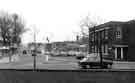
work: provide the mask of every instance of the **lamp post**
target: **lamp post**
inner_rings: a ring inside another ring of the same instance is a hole
[[[33,65],[35,71],[36,68],[36,34],[34,30],[34,42],[35,46],[34,53],[34,64]]]
[[[37,53],[36,41],[36,30],[34,28],[34,49],[32,54],[33,58],[33,69],[36,70],[36,58],[37,54],[36,51]]]
[[[50,54],[51,56],[51,46],[49,38],[48,37],[46,38],[47,42],[47,49],[49,53],[49,55],[46,55],[46,61],[48,61],[49,57]]]
[[[91,51],[91,45],[90,41],[91,43],[90,34],[91,36],[90,32],[90,28],[88,28],[89,37],[88,35],[89,38],[88,41],[89,39],[88,44],[89,44],[88,47],[88,52],[90,55]]]

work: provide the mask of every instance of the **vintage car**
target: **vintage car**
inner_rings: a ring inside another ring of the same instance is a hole
[[[98,53],[93,53],[88,55],[78,62],[79,67],[84,68],[111,68],[111,67],[113,63],[114,62],[110,59],[105,59],[104,56],[101,63],[100,54]]]

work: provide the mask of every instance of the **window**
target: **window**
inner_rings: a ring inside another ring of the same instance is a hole
[[[97,52],[97,48],[98,49],[96,45],[95,47],[95,52]]]
[[[103,54],[104,52],[104,45],[101,46],[102,52]]]
[[[106,43],[105,48],[105,53],[108,53],[108,45]]]
[[[91,40],[94,41],[94,34],[91,35]]]
[[[104,39],[104,35],[105,37],[104,31],[101,32],[102,39]]]
[[[120,31],[116,31],[115,33],[116,39],[117,39],[121,38],[121,34]]]
[[[91,50],[93,53],[95,49],[94,50],[94,46],[93,47],[92,45]]]
[[[95,32],[95,42],[97,39],[97,32]]]
[[[105,30],[105,39],[108,39],[108,30]]]
[[[116,39],[120,39],[122,37],[121,33],[122,33],[121,27],[117,27],[116,29],[115,36]]]

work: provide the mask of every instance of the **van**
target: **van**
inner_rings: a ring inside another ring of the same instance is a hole
[[[101,61],[100,54],[98,53],[93,53],[89,54],[81,60],[78,62],[78,65],[82,68],[111,68],[111,67],[113,63],[114,62],[110,59],[107,59],[103,58],[102,60],[102,64]]]

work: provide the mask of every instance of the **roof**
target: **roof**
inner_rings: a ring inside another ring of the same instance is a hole
[[[135,20],[131,20],[127,22],[128,24],[135,23]]]
[[[125,23],[126,22],[114,21],[110,21],[108,22],[107,22],[103,24],[97,26],[95,27],[100,27],[100,28],[108,26],[116,25],[120,25]]]
[[[98,29],[104,28],[104,27],[117,26],[117,25],[122,25],[124,24],[127,23],[127,22],[122,22],[122,21],[111,21],[95,26],[95,29],[98,30]],[[93,30],[94,28],[91,29]],[[129,21],[128,22],[129,22]]]
[[[73,44],[77,42],[75,41],[62,41],[58,42],[54,42],[51,44],[71,44],[72,43]]]

